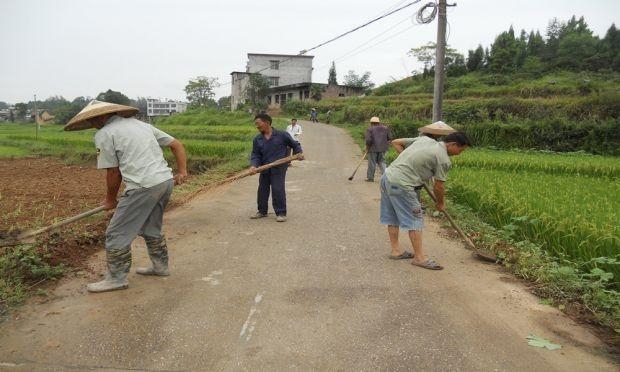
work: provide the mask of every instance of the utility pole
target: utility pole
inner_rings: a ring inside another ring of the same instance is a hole
[[[445,68],[446,30],[447,17],[446,12],[446,0],[438,0],[438,21],[435,64],[434,86],[433,116],[432,121],[434,122],[442,120],[442,106]]]
[[[35,142],[39,140],[38,139],[39,126],[38,119],[37,104],[36,93],[34,96],[34,111],[35,129]]]

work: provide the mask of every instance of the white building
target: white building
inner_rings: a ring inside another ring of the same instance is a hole
[[[147,117],[164,116],[169,116],[175,113],[181,113],[186,111],[187,107],[187,103],[176,101],[169,100],[167,101],[161,101],[157,99],[147,98]]]
[[[247,53],[248,59],[245,72],[240,72],[236,71],[231,73],[232,80],[231,89],[231,110],[235,110],[239,104],[245,103],[245,93],[250,74],[255,73],[259,73],[268,78],[271,87],[279,87],[303,84],[310,85],[312,80],[312,64],[313,56],[297,55],[289,55],[267,54]]]

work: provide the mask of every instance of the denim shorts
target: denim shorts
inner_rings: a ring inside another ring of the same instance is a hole
[[[422,208],[413,189],[405,188],[399,185],[389,183],[386,176],[384,174],[381,179],[381,192],[380,215],[380,222],[385,225],[397,226],[403,230],[422,230],[424,225]]]

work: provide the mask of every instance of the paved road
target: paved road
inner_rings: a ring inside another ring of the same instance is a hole
[[[360,157],[360,151],[342,130],[321,124],[302,122],[304,133],[302,143],[308,160],[294,163],[287,176],[288,222],[276,223],[274,215],[256,221],[247,218],[255,212],[256,176],[207,192],[165,216],[171,254],[171,276],[167,278],[140,277],[131,273],[129,290],[93,295],[85,292],[84,285],[94,277],[75,278],[60,285],[49,303],[26,305],[15,318],[0,325],[0,369],[14,371],[85,369],[171,371],[305,370],[568,371],[618,371],[618,365],[601,355],[602,345],[597,338],[550,307],[543,306],[509,275],[501,272],[498,267],[476,261],[459,242],[448,238],[430,219],[424,237],[429,253],[447,268],[438,273],[387,259],[388,245],[386,229],[378,224],[378,184],[364,182],[365,164],[352,183],[347,180]],[[525,337],[532,332],[564,345],[562,350],[552,351],[527,346]],[[143,241],[134,242],[134,266],[147,262]],[[101,255],[92,262],[98,271],[102,264]]]

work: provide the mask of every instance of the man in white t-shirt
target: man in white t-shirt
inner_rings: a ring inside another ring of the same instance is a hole
[[[104,280],[87,285],[88,292],[102,292],[128,288],[127,275],[131,265],[131,243],[138,234],[144,238],[152,267],[136,269],[138,274],[164,276],[169,275],[168,264],[168,252],[165,238],[162,233],[163,212],[169,200],[174,184],[182,184],[187,177],[186,156],[184,148],[181,142],[162,131],[133,117],[139,110],[133,107],[97,101],[92,101],[65,126],[65,130],[97,129],[94,139],[97,150],[97,168],[106,170],[106,183],[107,191],[103,204],[107,210],[117,208],[107,228],[105,246],[108,271]],[[174,176],[163,156],[162,147],[169,147],[176,159],[178,174]],[[117,202],[117,196],[122,182],[125,182],[125,190]]]
[[[292,118],[291,120],[291,124],[287,126],[286,130],[296,142],[300,143],[302,132],[302,126],[297,123],[297,119],[296,118]]]
[[[300,144],[301,137],[302,133],[302,126],[297,123],[297,119],[296,118],[292,118],[291,120],[291,124],[287,126],[286,132],[292,137],[294,141]],[[288,156],[292,155],[293,150],[291,147],[288,152]],[[292,164],[288,165],[292,167]]]

